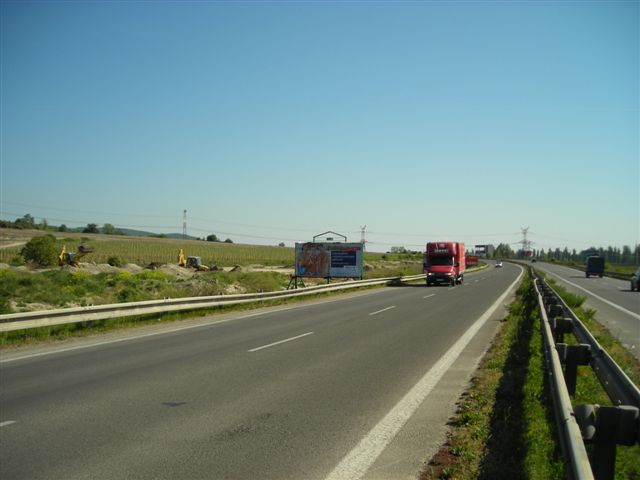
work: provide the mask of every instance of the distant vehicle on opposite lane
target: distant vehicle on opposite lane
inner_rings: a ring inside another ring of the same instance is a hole
[[[595,276],[603,277],[605,266],[605,261],[604,257],[600,256],[589,256],[586,260],[585,276],[588,278],[592,275]]]
[[[630,290],[632,291],[636,290],[636,291],[640,292],[640,266],[634,273],[631,278],[630,281]]]
[[[501,260],[498,260],[495,265],[496,268],[500,268],[503,267],[503,264]]]

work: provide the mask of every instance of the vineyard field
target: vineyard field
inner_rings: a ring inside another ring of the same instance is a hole
[[[26,242],[33,236],[51,233],[56,237],[58,249],[62,250],[63,244],[68,252],[77,252],[80,244],[93,247],[94,251],[84,257],[81,261],[99,264],[108,262],[110,257],[117,257],[124,263],[131,263],[143,266],[153,263],[164,264],[177,264],[179,249],[184,249],[185,256],[200,256],[204,265],[215,264],[221,267],[225,266],[258,264],[268,266],[294,266],[294,248],[289,247],[224,243],[192,240],[182,240],[148,237],[126,237],[122,236],[17,230],[1,229],[0,263],[10,264],[20,262],[20,252],[23,245],[15,245],[19,241]],[[375,261],[381,259],[382,253],[365,253],[365,260]]]

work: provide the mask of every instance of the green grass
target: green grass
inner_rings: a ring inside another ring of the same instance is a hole
[[[564,478],[562,461],[558,454],[552,408],[546,378],[537,304],[531,280],[528,274],[517,291],[517,296],[501,329],[471,382],[471,386],[460,401],[458,411],[452,421],[453,430],[449,440],[424,471],[421,478],[425,480],[454,478],[459,480],[508,478],[550,480]]]
[[[277,291],[286,288],[289,280],[288,275],[272,272],[214,272],[200,273],[189,279],[180,279],[159,271],[146,271],[135,274],[127,272],[90,274],[85,271],[51,270],[39,273],[34,273],[9,269],[0,269],[0,297],[4,300],[0,305],[0,313],[10,313],[14,311],[30,311],[29,304],[43,304],[51,308],[58,308],[137,301],[194,296],[216,295],[227,292],[230,285],[235,285],[239,291],[250,293],[266,291]],[[10,300],[14,302],[15,308],[11,308]]]

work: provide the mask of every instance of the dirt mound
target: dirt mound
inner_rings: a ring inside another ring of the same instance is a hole
[[[179,278],[185,279],[192,278],[197,272],[195,269],[182,267],[172,264],[163,264],[158,270],[165,273],[173,276]]]

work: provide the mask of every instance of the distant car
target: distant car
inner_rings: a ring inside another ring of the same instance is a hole
[[[630,283],[630,290],[632,291],[636,290],[636,291],[640,292],[640,268],[638,268],[634,273],[631,278]]]
[[[537,261],[535,258],[531,260],[531,263],[536,263]]]
[[[502,261],[497,261],[495,265],[496,268],[500,268],[504,266],[503,265]]]

